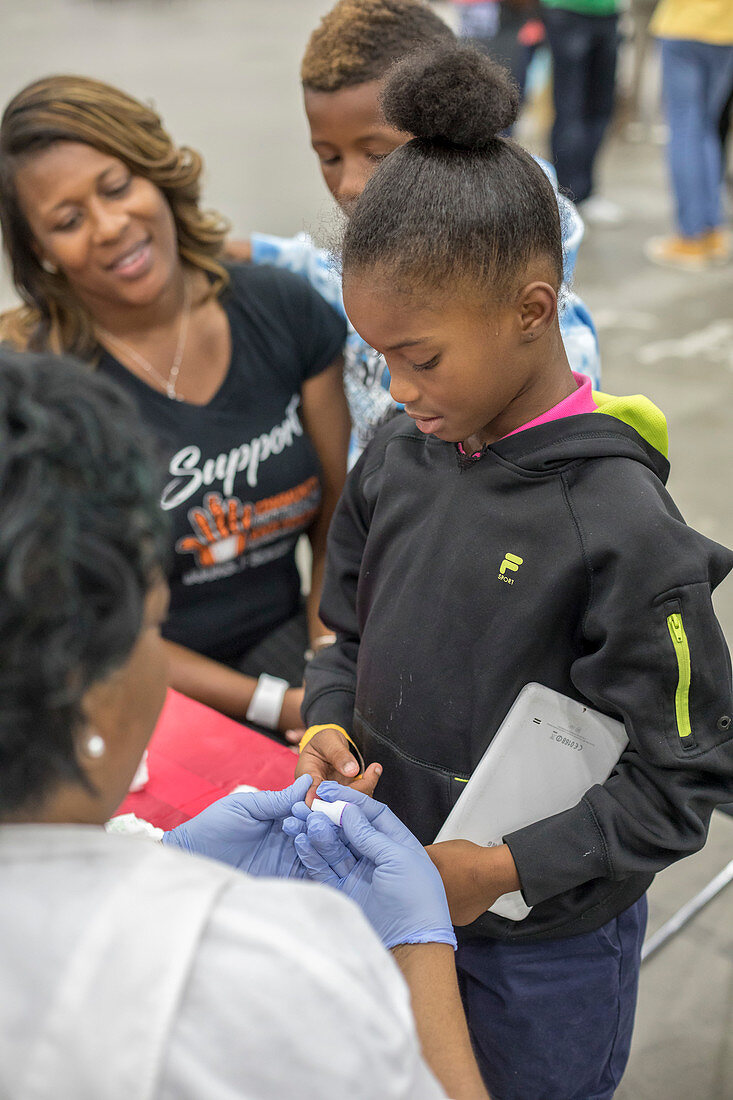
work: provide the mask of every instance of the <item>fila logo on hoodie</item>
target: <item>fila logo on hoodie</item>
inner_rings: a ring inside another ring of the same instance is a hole
[[[517,572],[523,563],[523,558],[508,552],[507,552],[501,564],[498,579],[509,584],[514,584],[514,578],[506,575],[507,570]]]

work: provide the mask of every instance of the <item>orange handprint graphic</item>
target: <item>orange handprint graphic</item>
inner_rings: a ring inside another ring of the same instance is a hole
[[[242,554],[248,541],[252,524],[253,508],[251,504],[243,505],[237,497],[230,497],[225,501],[220,493],[212,492],[205,497],[205,508],[193,508],[188,512],[190,523],[200,534],[186,536],[176,542],[176,550],[180,552],[193,552],[200,567],[206,567],[233,560]]]

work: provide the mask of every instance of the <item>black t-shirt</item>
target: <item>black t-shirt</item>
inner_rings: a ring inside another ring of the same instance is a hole
[[[343,320],[303,278],[269,266],[238,264],[230,266],[231,283],[221,300],[230,325],[232,352],[228,373],[210,403],[200,406],[171,400],[135,376],[106,352],[98,368],[119,382],[136,398],[142,416],[160,441],[169,472],[160,503],[172,520],[173,550],[169,579],[171,591],[170,615],[163,631],[167,638],[221,661],[234,661],[298,610],[300,583],[294,557],[295,542],[318,513],[321,495],[317,457],[298,417],[302,382],[324,370],[342,350],[346,332]]]

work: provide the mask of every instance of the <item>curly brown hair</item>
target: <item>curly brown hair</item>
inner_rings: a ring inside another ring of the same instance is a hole
[[[180,258],[186,263],[207,273],[212,279],[212,293],[217,294],[228,284],[228,275],[220,260],[229,223],[218,214],[199,209],[202,157],[191,148],[176,146],[154,110],[123,92],[96,79],[59,75],[42,79],[27,86],[10,101],[0,123],[0,226],[13,280],[25,305],[0,315],[0,339],[20,349],[70,352],[86,360],[94,360],[99,350],[90,316],[75,296],[63,274],[45,270],[36,251],[33,236],[19,202],[14,179],[22,160],[62,140],[84,143],[123,162],[131,172],[157,185],[170,206],[175,224]]]
[[[442,41],[454,39],[453,33],[444,21],[421,0],[339,0],[310,37],[301,66],[301,79],[306,88],[316,91],[331,92],[381,78],[395,61],[418,48],[433,46]]]

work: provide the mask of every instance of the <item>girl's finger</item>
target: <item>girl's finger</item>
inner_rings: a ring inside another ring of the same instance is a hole
[[[363,775],[350,784],[352,788],[368,795],[372,796],[382,773],[382,768],[380,764],[372,763],[367,768]]]

